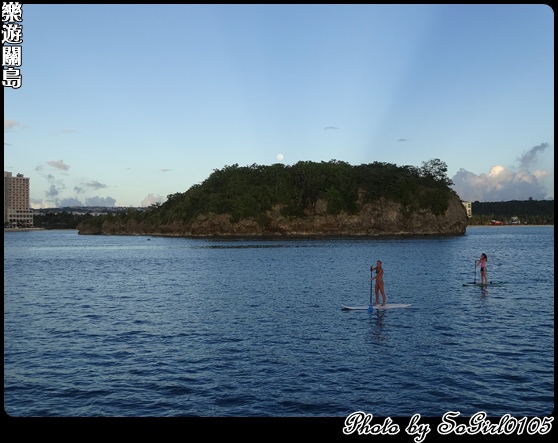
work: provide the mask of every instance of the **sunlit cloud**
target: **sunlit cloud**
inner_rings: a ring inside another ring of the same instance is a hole
[[[33,209],[42,209],[51,207],[48,202],[42,199],[30,198],[30,207]]]
[[[5,131],[14,129],[15,128],[20,125],[20,123],[16,121],[12,120],[4,120],[4,129]]]

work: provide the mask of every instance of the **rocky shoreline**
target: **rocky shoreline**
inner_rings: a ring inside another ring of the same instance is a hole
[[[346,214],[332,215],[326,213],[326,206],[319,200],[312,212],[305,216],[290,218],[282,216],[278,206],[265,213],[267,221],[264,225],[251,218],[232,223],[230,214],[199,214],[190,224],[178,221],[154,226],[132,220],[123,223],[115,220],[107,220],[100,226],[84,224],[78,226],[79,235],[140,235],[186,237],[306,237],[357,237],[427,235],[444,235],[457,236],[466,234],[467,220],[466,211],[459,198],[453,197],[450,202],[448,209],[444,215],[434,215],[430,210],[423,210],[407,215],[400,204],[391,201],[381,200],[373,204],[364,204],[358,214]]]

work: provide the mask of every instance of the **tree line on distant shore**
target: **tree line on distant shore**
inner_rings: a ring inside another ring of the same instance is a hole
[[[45,212],[33,215],[33,224],[35,228],[54,229],[77,229],[77,226],[83,221],[93,218],[93,215],[89,213],[83,214],[73,214],[70,212],[62,212],[59,211],[55,212]]]
[[[500,221],[504,224],[509,223],[515,216],[519,220],[520,224],[539,225],[554,225],[554,200],[536,200],[530,199],[525,201],[516,200],[501,202],[480,202],[476,201],[472,203],[472,216],[469,220],[469,225],[489,225],[494,220]]]

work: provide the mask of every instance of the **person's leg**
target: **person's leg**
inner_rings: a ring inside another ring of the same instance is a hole
[[[380,288],[382,296],[382,305],[384,306],[386,303],[386,297],[383,283]]]

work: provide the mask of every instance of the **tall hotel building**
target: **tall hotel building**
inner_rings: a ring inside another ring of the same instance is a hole
[[[4,171],[4,227],[33,227],[33,214],[30,208],[29,185],[29,179],[18,173],[14,178],[11,172]]]

